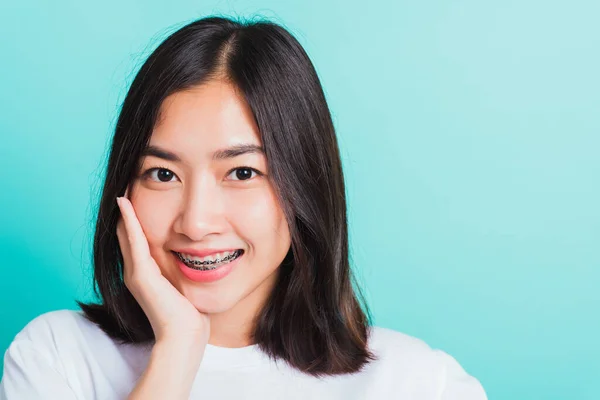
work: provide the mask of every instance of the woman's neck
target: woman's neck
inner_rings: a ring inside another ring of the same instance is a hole
[[[258,315],[263,308],[273,289],[277,278],[277,274],[273,274],[264,281],[255,290],[240,301],[232,308],[221,313],[210,314],[210,337],[208,343],[212,345],[223,347],[244,347],[254,344],[252,336]]]

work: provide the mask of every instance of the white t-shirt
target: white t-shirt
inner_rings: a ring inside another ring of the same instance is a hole
[[[370,330],[369,347],[379,358],[359,373],[318,379],[301,373],[283,362],[272,361],[254,345],[241,348],[225,348],[208,344],[192,388],[190,399],[345,399],[460,400],[487,400],[486,395],[480,383],[464,371],[454,358],[441,351],[431,349],[423,341],[386,328],[374,327]],[[13,400],[58,399],[63,400],[126,399],[148,363],[152,345],[127,344],[121,345],[115,342],[98,327],[86,319],[81,311],[59,310],[46,313],[32,320],[16,336],[4,355],[4,372],[0,385],[0,400]]]

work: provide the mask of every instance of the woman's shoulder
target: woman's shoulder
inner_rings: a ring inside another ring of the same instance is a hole
[[[437,351],[431,347],[423,340],[405,333],[388,328],[376,326],[369,327],[369,348],[381,357],[388,359],[392,358],[396,359],[398,357],[407,362],[424,361],[430,361],[435,360]]]
[[[404,376],[408,374],[412,376],[419,375],[435,376],[442,372],[443,367],[438,352],[431,347],[423,340],[405,333],[391,329],[382,327],[372,326],[369,331],[369,336],[368,347],[377,358],[377,364],[380,369],[389,370]]]
[[[64,309],[46,312],[31,319],[15,336],[4,354],[4,375],[2,383],[6,384],[6,380],[16,379],[20,382],[29,379],[33,371],[53,375],[57,380],[68,375],[68,364],[64,360],[71,360],[89,353],[89,349],[94,348],[94,336],[102,338],[97,329],[78,311]]]
[[[117,349],[120,345],[103,332],[101,328],[85,317],[83,311],[66,309],[60,309],[46,312],[35,317],[26,324],[15,336],[11,344],[12,349],[25,347],[43,355],[48,359],[60,358],[70,354],[95,353],[105,351],[109,348]]]
[[[448,398],[475,399],[480,400],[487,399],[485,392],[479,381],[468,373],[454,357],[442,350],[433,348],[423,340],[401,332],[387,328],[372,326],[369,332],[369,347],[377,357],[376,365],[379,373],[387,374],[395,380],[402,379],[414,382],[429,382],[426,384],[439,389],[439,398],[444,399]]]
[[[76,334],[84,335],[97,333],[99,328],[85,317],[81,311],[64,309],[46,312],[33,318],[16,334],[14,341],[26,340],[38,343],[42,343],[50,340],[54,341],[59,340],[66,334],[72,337]]]
[[[0,398],[39,398],[40,393],[47,392],[53,393],[53,398],[70,399],[83,398],[91,392],[97,393],[98,398],[108,398],[108,393],[129,393],[131,384],[140,375],[148,361],[149,352],[146,347],[118,343],[111,338],[98,326],[86,318],[82,311],[62,309],[44,313],[30,320],[16,335],[4,354],[4,372],[0,385]],[[112,382],[109,387],[105,382]]]

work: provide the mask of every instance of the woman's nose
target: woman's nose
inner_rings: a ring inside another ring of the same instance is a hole
[[[204,237],[210,234],[219,233],[223,232],[225,225],[224,210],[221,192],[217,183],[210,179],[204,179],[198,182],[192,187],[188,187],[184,192],[180,210],[174,229],[178,233],[184,234],[194,241],[200,241]]]

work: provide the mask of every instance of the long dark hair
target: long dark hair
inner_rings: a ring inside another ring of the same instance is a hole
[[[252,111],[260,132],[272,181],[286,217],[291,234],[290,250],[280,267],[278,282],[256,321],[253,337],[259,348],[273,358],[283,359],[298,370],[316,376],[357,372],[376,357],[367,346],[371,315],[350,268],[345,187],[337,140],[329,109],[317,74],[308,56],[298,41],[281,26],[269,21],[239,22],[228,18],[212,16],[194,21],[173,33],[154,50],[137,73],[123,102],[114,133],[96,221],[93,249],[94,292],[102,300],[101,304],[77,302],[86,317],[114,339],[122,343],[141,343],[153,341],[154,335],[147,317],[124,283],[122,277],[123,260],[116,233],[119,212],[115,198],[122,195],[136,174],[143,149],[147,146],[162,102],[167,96],[214,79],[225,79],[243,95]]]

